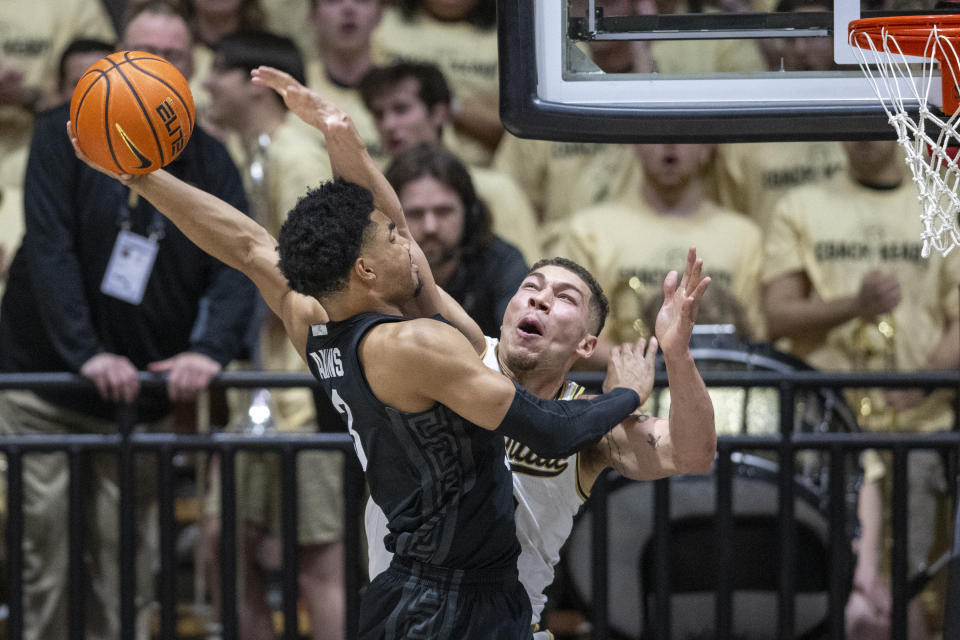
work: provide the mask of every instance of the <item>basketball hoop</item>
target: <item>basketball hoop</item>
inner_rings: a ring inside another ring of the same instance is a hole
[[[928,258],[931,248],[945,256],[960,243],[960,228],[956,225],[960,208],[960,173],[956,152],[960,144],[960,86],[957,81],[960,70],[960,15],[917,15],[861,19],[849,22],[848,41],[857,53],[861,68],[873,87],[906,154],[906,160],[918,189],[922,212],[922,256]],[[934,77],[937,67],[941,70],[940,96],[943,113],[931,111],[930,102],[936,100]],[[916,118],[907,111],[920,106]],[[920,62],[907,56],[923,57]]]

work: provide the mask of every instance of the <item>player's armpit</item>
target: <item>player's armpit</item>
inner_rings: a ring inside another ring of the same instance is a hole
[[[306,349],[309,327],[314,324],[322,324],[328,322],[329,318],[325,310],[317,299],[289,290],[279,301],[277,307],[273,309],[281,319],[288,337],[301,359],[307,362]]]

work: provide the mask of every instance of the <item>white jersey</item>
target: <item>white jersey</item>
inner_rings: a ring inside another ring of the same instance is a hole
[[[519,577],[531,600],[532,612],[532,624],[537,625],[547,599],[543,592],[554,581],[554,567],[559,560],[560,550],[571,532],[574,517],[589,494],[589,488],[582,487],[579,481],[579,453],[564,459],[546,460],[535,455],[525,446],[506,438],[506,462],[512,471],[517,536],[521,546],[521,553],[518,562]],[[385,547],[383,541],[388,532],[385,514],[369,499],[365,514],[365,526],[368,542],[369,575],[371,579],[388,568],[392,555]],[[482,361],[491,369],[500,371],[495,350],[499,340],[487,337],[487,346]],[[577,399],[584,391],[582,386],[567,380],[557,397],[560,401]]]

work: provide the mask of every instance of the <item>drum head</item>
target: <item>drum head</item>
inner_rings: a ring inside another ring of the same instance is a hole
[[[777,636],[778,496],[775,464],[750,456],[739,456],[734,465],[733,491],[734,539],[718,543],[714,536],[715,476],[679,476],[670,481],[671,535],[672,638],[713,638],[716,577],[712,569],[721,544],[733,545],[734,585],[733,632],[737,638],[767,640]],[[612,630],[626,638],[639,638],[653,614],[654,600],[660,592],[651,581],[653,563],[652,544],[654,529],[653,484],[634,482],[619,477],[608,496],[609,529],[609,622]],[[795,637],[809,631],[826,618],[828,605],[828,521],[811,501],[810,493],[798,485],[795,509],[798,549]],[[588,505],[576,523],[565,549],[565,565],[576,596],[586,604],[592,603],[591,532],[593,514]]]

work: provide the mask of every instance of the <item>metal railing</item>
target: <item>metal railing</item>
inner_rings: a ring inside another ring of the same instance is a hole
[[[124,638],[134,638],[136,581],[135,514],[136,477],[134,455],[154,454],[157,467],[159,566],[156,599],[159,604],[160,638],[176,638],[177,600],[174,525],[174,456],[185,451],[216,452],[220,460],[220,561],[221,636],[226,640],[238,638],[237,573],[234,559],[237,555],[235,458],[239,451],[274,451],[281,457],[281,495],[297,496],[296,455],[303,450],[341,451],[344,455],[344,548],[347,638],[355,637],[361,585],[355,568],[361,566],[360,553],[363,479],[353,452],[353,441],[347,433],[293,434],[280,433],[261,438],[225,432],[191,435],[168,433],[135,433],[135,408],[128,406],[118,409],[116,434],[63,434],[39,436],[0,437],[0,449],[7,461],[6,585],[9,614],[6,624],[6,639],[20,640],[24,632],[22,575],[23,565],[23,456],[33,453],[62,452],[68,456],[70,473],[69,508],[68,624],[71,638],[83,638],[85,617],[83,594],[88,590],[84,575],[84,513],[80,479],[91,454],[109,452],[116,455],[119,495],[120,634]],[[281,590],[285,640],[299,638],[297,608],[297,501],[281,500],[282,546]],[[239,372],[220,374],[211,387],[314,387],[313,378],[304,374],[271,374]],[[0,375],[0,389],[41,390],[91,388],[89,381],[71,374]],[[140,374],[141,388],[166,385],[160,375]]]
[[[714,638],[733,638],[733,587],[734,549],[729,543],[734,527],[732,477],[732,453],[761,450],[776,452],[778,460],[778,501],[777,530],[780,543],[778,575],[777,638],[795,638],[795,591],[796,543],[794,454],[810,449],[829,452],[829,551],[830,561],[828,638],[842,639],[850,555],[849,540],[845,532],[847,515],[844,494],[846,483],[845,455],[871,449],[893,452],[891,584],[892,601],[891,636],[898,639],[907,637],[907,478],[908,452],[915,450],[934,450],[946,453],[956,462],[960,449],[960,431],[925,434],[889,433],[795,433],[789,425],[794,425],[797,390],[824,388],[840,389],[883,388],[958,389],[960,371],[910,373],[829,373],[814,371],[777,372],[761,371],[706,371],[702,376],[709,387],[778,388],[780,401],[780,436],[719,436],[715,478],[717,515],[713,530],[718,550],[714,615]],[[593,518],[593,568],[601,567],[592,577],[591,639],[605,640],[611,635],[608,617],[607,501],[609,489],[609,473],[597,481],[591,496],[591,509],[598,515]],[[670,595],[670,479],[655,481],[654,520],[654,580],[657,593]],[[645,638],[668,640],[671,636],[671,597],[656,597],[652,625],[645,624]],[[960,513],[957,513],[951,557],[948,567],[948,599],[960,596]],[[944,613],[944,638],[960,638],[960,609],[946,605]],[[585,384],[597,385],[602,378],[596,374],[580,377]],[[657,387],[664,387],[667,379],[658,376]]]
[[[83,503],[78,481],[92,452],[110,452],[117,456],[119,489],[121,594],[119,603],[122,638],[133,637],[135,618],[135,454],[154,454],[157,467],[159,518],[159,572],[156,598],[160,605],[160,638],[176,638],[177,593],[174,562],[174,455],[186,451],[217,452],[221,460],[220,558],[235,558],[237,553],[235,455],[242,450],[271,450],[282,456],[282,495],[297,495],[295,462],[298,452],[310,449],[341,451],[349,463],[344,465],[344,531],[347,638],[355,638],[361,584],[359,578],[363,481],[351,452],[353,443],[348,434],[282,434],[261,439],[229,432],[191,435],[132,432],[136,417],[131,407],[118,409],[116,434],[0,437],[0,451],[7,457],[8,497],[6,585],[9,610],[5,637],[20,640],[23,634],[22,581],[23,557],[22,456],[38,452],[63,452],[68,456],[71,479],[69,495],[69,621],[71,638],[83,638],[84,619],[83,528]],[[844,456],[870,448],[893,452],[892,637],[906,638],[907,585],[906,518],[908,453],[913,450],[938,450],[956,458],[960,448],[960,433],[950,432],[924,435],[848,433],[804,434],[782,429],[779,437],[745,436],[719,438],[715,475],[717,516],[714,524],[716,540],[729,541],[733,532],[732,453],[767,449],[779,455],[777,529],[781,543],[778,577],[778,637],[792,638],[796,613],[793,595],[796,579],[794,453],[805,450],[822,450],[830,453],[829,514],[831,572],[829,584],[829,638],[843,638],[843,608],[847,594],[843,573],[849,561],[849,541],[845,535]],[[960,372],[905,374],[833,374],[803,371],[794,372],[718,371],[703,374],[708,386],[739,387],[773,387],[779,389],[781,425],[794,425],[795,395],[798,390],[815,388],[959,388]],[[609,638],[606,506],[610,477],[601,475],[590,498],[593,514],[593,576],[592,639]],[[285,639],[297,638],[297,500],[282,500],[282,605]],[[733,626],[732,546],[722,543],[716,560],[718,581],[715,594],[715,638],[730,638]],[[212,387],[315,387],[309,375],[241,372],[220,374]],[[230,640],[237,638],[237,574],[233,561],[220,562],[221,637]],[[0,389],[58,389],[90,387],[86,380],[71,374],[0,375]],[[670,549],[670,479],[655,482],[655,544],[660,550]],[[657,597],[647,634],[659,640],[670,638],[671,598]],[[960,535],[954,532],[953,555],[949,565],[948,601],[960,599]],[[655,553],[653,570],[657,593],[670,594],[669,553]],[[945,607],[945,637],[960,637],[960,608]],[[161,376],[141,373],[142,387],[165,385]],[[588,387],[598,387],[602,376],[582,373],[576,377]]]

